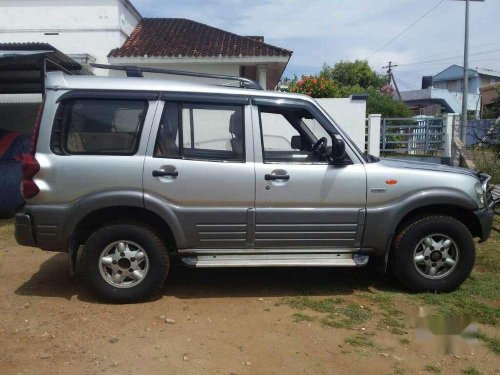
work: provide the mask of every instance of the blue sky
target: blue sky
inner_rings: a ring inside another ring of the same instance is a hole
[[[319,72],[323,63],[332,65],[341,60],[365,59],[442,0],[435,0],[221,0],[131,0],[144,17],[179,17],[188,18],[243,35],[264,35],[266,42],[295,51],[284,75],[290,76]],[[433,75],[451,64],[463,64],[464,1],[444,0],[441,4],[395,41],[368,59],[371,66],[378,72],[389,60],[401,65],[394,71],[401,90],[419,88],[422,75]],[[500,70],[500,0],[487,0],[483,3],[471,1],[470,44],[470,66]]]

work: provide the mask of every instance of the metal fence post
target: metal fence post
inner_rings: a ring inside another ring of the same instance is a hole
[[[386,120],[387,122],[386,118],[383,118],[382,121],[382,150],[380,151],[386,151]]]
[[[452,156],[452,138],[454,130],[454,119],[456,115],[457,114],[451,113],[447,113],[443,121],[444,145],[443,157],[451,158]]]
[[[367,152],[375,156],[380,156],[380,148],[381,126],[381,114],[370,114],[368,117],[368,137]]]
[[[424,137],[424,154],[427,154],[429,146],[429,139],[430,135],[429,124],[430,120],[428,119],[426,119],[424,123],[425,124]]]

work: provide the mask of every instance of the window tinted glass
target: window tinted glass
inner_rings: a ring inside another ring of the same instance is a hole
[[[66,151],[71,154],[104,154],[129,155],[135,153],[137,149],[141,131],[148,105],[146,101],[124,100],[100,100],[79,99],[69,101],[64,112],[65,146]]]
[[[177,103],[165,103],[164,110],[158,132],[154,154],[154,156],[165,157],[179,157],[179,138],[178,123],[179,119]]]
[[[326,152],[332,143],[331,137],[317,120],[313,117],[309,111],[303,109],[269,106],[259,106],[260,114],[263,151],[263,157],[265,162],[292,162],[299,163],[304,162],[319,163],[327,163]],[[320,150],[316,150],[312,153],[312,146],[322,137],[326,137],[326,142]]]
[[[180,157],[213,160],[225,160],[244,161],[244,140],[243,107],[237,106],[190,104],[166,103],[162,120],[159,131],[154,155],[158,157]],[[179,138],[181,141],[182,147],[179,147]],[[179,113],[181,126],[179,128]]]
[[[271,113],[261,112],[261,118],[264,149],[266,151],[292,151],[293,149],[291,143],[292,136],[299,136],[300,134],[286,118],[281,113]]]

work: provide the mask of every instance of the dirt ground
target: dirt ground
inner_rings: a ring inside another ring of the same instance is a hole
[[[297,318],[297,310],[282,301],[294,296],[309,295],[319,285],[336,283],[346,285],[337,292],[313,292],[319,296],[340,297],[352,303],[365,304],[368,309],[371,302],[361,299],[358,294],[369,292],[376,280],[391,286],[394,280],[367,270],[323,269],[242,269],[206,270],[188,269],[178,265],[173,268],[161,297],[150,302],[131,305],[111,305],[97,301],[70,277],[66,255],[18,246],[15,242],[11,223],[0,220],[0,374],[81,373],[127,374],[138,373],[201,374],[383,374],[436,373],[453,374],[468,373],[499,374],[500,357],[480,343],[464,346],[458,354],[440,354],[430,342],[416,340],[415,329],[405,327],[405,337],[377,328],[374,319],[353,328],[332,328],[313,320]],[[377,345],[350,345],[348,337],[368,335]]]

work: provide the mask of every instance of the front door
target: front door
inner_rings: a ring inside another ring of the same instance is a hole
[[[306,249],[321,248],[352,249],[360,246],[364,220],[366,197],[366,178],[364,165],[358,160],[354,151],[349,148],[344,165],[333,165],[329,163],[326,156],[331,149],[332,137],[339,137],[333,125],[311,104],[300,101],[274,101],[267,99],[261,101],[255,100],[254,115],[260,126],[255,126],[256,189],[255,216],[255,247],[266,248],[289,248]]]
[[[198,101],[185,96],[183,101],[169,101],[161,102],[150,137],[144,168],[144,193],[159,199],[179,222],[185,240],[177,244],[179,249],[194,248],[243,248],[247,246],[248,210],[254,207],[255,177],[253,163],[253,137],[251,129],[250,112],[247,98],[232,98],[231,102],[221,102],[216,98],[206,97]]]

